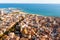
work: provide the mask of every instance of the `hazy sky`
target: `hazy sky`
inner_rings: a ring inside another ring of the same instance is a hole
[[[60,0],[0,0],[0,3],[60,3]]]

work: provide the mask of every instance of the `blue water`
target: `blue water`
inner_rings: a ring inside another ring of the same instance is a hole
[[[0,8],[18,8],[25,12],[30,13],[42,15],[47,16],[55,16],[60,17],[60,4],[0,4]]]

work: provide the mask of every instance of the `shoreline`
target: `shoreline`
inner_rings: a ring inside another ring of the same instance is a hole
[[[30,14],[39,16],[50,17],[60,17],[60,16],[52,16],[44,15],[40,15],[41,13],[40,14],[34,13],[32,13],[26,12],[19,8],[0,8],[0,10],[6,10],[4,9],[11,10],[18,10],[23,13],[26,14]]]
[[[48,16],[37,14],[25,12],[23,11],[19,11],[22,12],[24,14],[29,14],[38,16],[47,17],[58,17],[56,16]],[[60,18],[59,16],[58,18]]]
[[[22,12],[26,14],[37,15],[38,16],[49,17],[60,17],[60,16],[53,16],[41,15],[36,13],[32,13],[26,12],[22,10],[19,12]]]

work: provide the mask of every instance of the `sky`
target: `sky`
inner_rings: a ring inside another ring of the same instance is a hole
[[[60,0],[0,0],[0,3],[56,3],[60,4]]]

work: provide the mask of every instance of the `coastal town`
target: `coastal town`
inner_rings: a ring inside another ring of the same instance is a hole
[[[26,13],[14,8],[15,9],[10,8],[6,8],[9,10],[7,12],[6,9],[1,9],[0,12],[0,40],[60,40],[60,17],[44,16],[42,16],[34,14],[30,14]],[[4,12],[4,10],[5,10],[5,11]]]

